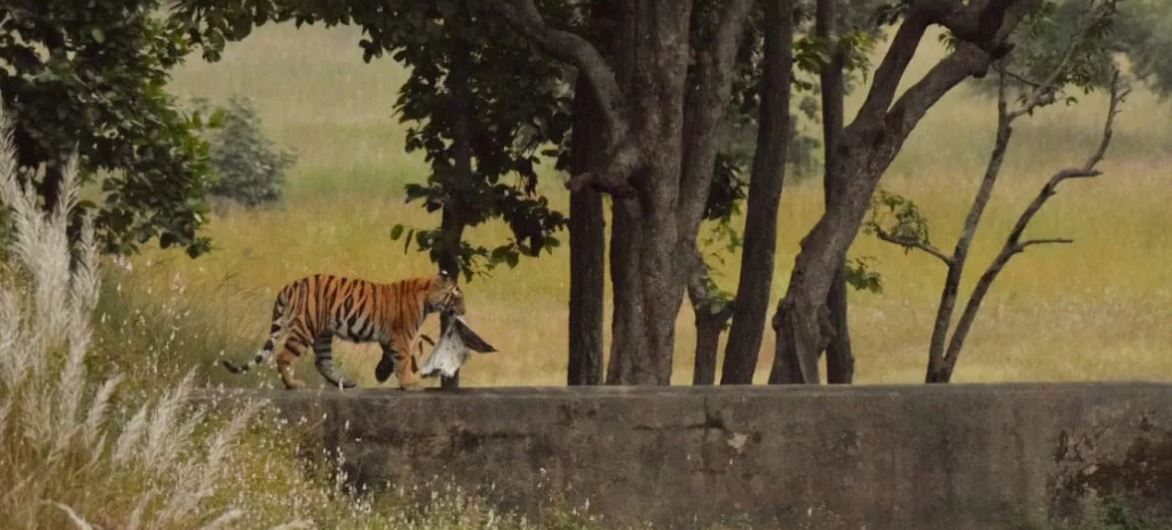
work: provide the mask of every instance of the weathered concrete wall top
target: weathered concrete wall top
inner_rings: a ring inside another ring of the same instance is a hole
[[[823,387],[595,388],[467,389],[454,393],[375,390],[235,393],[271,397],[289,419],[308,418],[323,444],[344,451],[350,477],[369,485],[412,484],[439,476],[464,488],[487,492],[497,503],[534,514],[549,500],[589,509],[617,526],[649,522],[662,527],[687,528],[748,523],[755,528],[1001,528],[1019,525],[1031,517],[1062,514],[1089,491],[1123,495],[1142,506],[1172,513],[1172,384],[1058,384],[1050,385],[982,385]]]

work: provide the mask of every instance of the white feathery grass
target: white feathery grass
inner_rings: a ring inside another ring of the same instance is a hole
[[[135,504],[135,506],[129,517],[126,528],[128,530],[139,530],[141,527],[141,522],[146,509],[153,496],[151,491],[145,491],[139,498]]]
[[[12,403],[6,400],[0,406],[0,447],[4,446],[7,429],[7,419]]]
[[[305,530],[314,528],[314,525],[308,521],[298,520],[273,527],[271,530]]]
[[[227,527],[231,523],[238,521],[244,516],[244,512],[238,509],[232,509],[221,515],[206,525],[202,526],[199,530],[216,530]]]
[[[74,526],[81,530],[93,530],[93,526],[90,524],[79,515],[69,506],[61,503],[53,503],[53,505],[65,513]]]
[[[105,435],[101,430],[109,405],[110,400],[117,386],[124,378],[120,375],[116,375],[101,385],[91,403],[84,422],[83,435],[85,445],[91,448],[94,453],[99,453],[104,449],[105,443],[98,443],[99,438]]]
[[[90,323],[100,293],[99,255],[92,222],[83,219],[80,240],[71,243],[67,234],[68,220],[79,194],[76,157],[65,168],[60,199],[50,213],[43,212],[34,189],[19,179],[10,124],[0,107],[0,207],[8,208],[15,235],[5,266],[22,274],[4,274],[0,283],[0,482],[9,485],[0,497],[0,528],[114,527],[127,528],[223,528],[235,526],[247,512],[223,501],[209,504],[226,482],[232,448],[261,406],[252,402],[225,424],[208,422],[205,410],[190,410],[190,394],[195,382],[192,373],[159,397],[137,396],[135,412],[127,418],[126,404],[115,401],[122,375],[92,383],[86,364],[94,338]]]

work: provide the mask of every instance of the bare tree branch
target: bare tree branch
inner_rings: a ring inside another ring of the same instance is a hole
[[[503,0],[492,3],[491,7],[511,25],[543,51],[558,60],[574,66],[589,81],[612,134],[613,141],[625,134],[628,127],[625,101],[614,72],[598,49],[583,37],[572,32],[547,27],[533,0]]]
[[[1113,135],[1114,122],[1122,104],[1130,93],[1130,88],[1124,84],[1117,68],[1113,75],[1110,88],[1110,101],[1100,144],[1082,168],[1065,169],[1058,172],[1050,178],[1036,197],[1022,213],[996,258],[979,279],[950,340],[948,350],[936,375],[946,381],[950,378],[960,354],[961,349],[978,311],[993,282],[1011,258],[1029,246],[1045,244],[1070,244],[1073,240],[1061,238],[1040,239],[1020,241],[1024,231],[1049,198],[1055,194],[1057,186],[1064,180],[1072,178],[1093,178],[1101,173],[1096,167],[1104,157]],[[930,370],[929,375],[930,381],[934,374]]]
[[[863,123],[876,123],[888,110],[910,62],[917,50],[919,42],[930,24],[929,20],[915,10],[911,10],[895,34],[888,52],[875,71],[871,88],[852,125]]]
[[[1063,52],[1060,58],[1042,81],[1036,82],[1011,72],[1000,62],[994,67],[998,73],[997,130],[995,143],[983,178],[955,247],[941,294],[930,343],[927,381],[931,382],[949,379],[952,368],[946,362],[946,345],[955,307],[959,296],[959,287],[972,242],[1001,170],[1013,133],[1012,123],[1022,116],[1031,114],[1035,109],[1052,104],[1061,88],[1060,81],[1068,71],[1076,50],[1082,45],[1093,25],[1101,19],[1095,19],[1088,22]],[[1007,90],[1007,78],[1013,78],[1031,87],[1019,109],[1010,111]],[[1039,241],[1008,247],[1010,255],[1022,252],[1029,244],[1043,244]],[[1083,173],[1092,176],[1089,171],[1067,170],[1059,180]],[[1048,197],[1055,183],[1042,191]],[[1064,242],[1063,239],[1045,242]]]
[[[1024,241],[1017,244],[1013,249],[1013,253],[1023,253],[1028,246],[1048,244],[1073,244],[1075,240],[1064,238],[1051,238],[1049,239],[1037,239]]]
[[[1035,88],[1039,88],[1043,86],[1043,82],[1033,80],[1028,78],[1021,74],[1012,71],[1000,64],[994,67],[998,73],[1025,85]]]
[[[880,240],[907,248],[911,248],[920,250],[939,259],[948,267],[952,264],[953,259],[929,243],[914,239],[893,235],[874,225],[874,230],[875,234]]]
[[[1109,15],[1111,11],[1103,11],[1098,18],[1093,18],[1087,22],[1063,52],[1061,57],[1047,77],[1039,83],[1028,83],[1033,85],[1033,89],[1021,107],[1008,115],[1011,122],[1022,116],[1030,113],[1037,108],[1054,103],[1057,94],[1061,88],[1058,82],[1062,75],[1068,71],[1068,67],[1079,47],[1085,43],[1089,33],[1096,24]],[[1024,79],[1024,76],[1013,75],[1015,79]],[[1008,69],[1001,68],[1002,72]]]
[[[1114,121],[1120,112],[1122,103],[1130,96],[1132,90],[1131,86],[1123,81],[1119,70],[1115,68],[1111,83],[1109,108],[1103,129],[1101,142],[1095,153],[1083,165],[1084,174],[1092,172],[1105,155],[1113,136]],[[1097,176],[1095,175],[1083,174],[1078,176]]]

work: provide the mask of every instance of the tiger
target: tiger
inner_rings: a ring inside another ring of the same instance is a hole
[[[232,373],[245,373],[254,366],[267,362],[282,335],[288,335],[276,360],[277,370],[286,389],[302,388],[305,383],[295,378],[292,363],[312,343],[316,368],[322,377],[333,386],[353,388],[356,382],[339,374],[333,364],[332,343],[334,337],[360,343],[378,342],[382,349],[382,357],[375,370],[376,380],[386,382],[393,369],[401,388],[410,390],[420,386],[419,368],[410,348],[420,334],[420,327],[429,314],[437,312],[465,315],[464,297],[454,278],[444,270],[435,276],[413,278],[388,284],[326,274],[317,274],[290,282],[281,289],[274,304],[269,338],[251,361],[238,365],[226,359],[221,362]]]

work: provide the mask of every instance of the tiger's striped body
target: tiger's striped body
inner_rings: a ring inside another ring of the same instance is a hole
[[[268,361],[279,339],[286,335],[286,340],[276,359],[277,369],[286,388],[297,388],[305,385],[294,377],[292,364],[311,344],[315,355],[315,365],[320,374],[333,385],[352,387],[356,383],[337,374],[332,361],[332,339],[336,337],[359,343],[378,342],[384,352],[376,371],[377,381],[385,381],[393,369],[403,389],[418,386],[418,367],[410,348],[418,337],[420,328],[428,313],[445,311],[464,315],[463,295],[452,277],[442,272],[435,277],[420,277],[387,284],[325,274],[319,274],[293,281],[282,288],[274,304],[270,336],[253,360],[241,366],[224,360],[223,365],[234,373],[246,372],[253,366]]]

